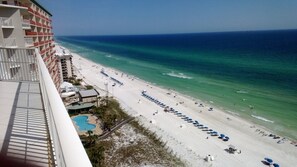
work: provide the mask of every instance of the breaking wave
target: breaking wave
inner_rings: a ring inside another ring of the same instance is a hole
[[[237,91],[236,92],[236,93],[243,94],[247,94],[248,92],[243,90],[239,90]]]
[[[176,73],[173,71],[169,72],[171,73],[163,73],[163,75],[165,75],[178,78],[187,79],[191,79],[193,78],[182,73]]]
[[[253,117],[260,120],[267,122],[274,123],[274,121],[266,119],[266,118],[260,116],[252,115],[251,116]]]

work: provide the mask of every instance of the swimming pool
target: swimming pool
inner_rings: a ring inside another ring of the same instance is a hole
[[[77,117],[73,118],[73,120],[79,128],[80,131],[86,131],[94,129],[96,126],[96,125],[88,123],[88,116],[75,116]]]

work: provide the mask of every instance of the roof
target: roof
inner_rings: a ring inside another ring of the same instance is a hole
[[[81,104],[68,106],[65,108],[68,110],[77,110],[82,109],[89,108],[94,106],[94,104],[90,103],[81,103],[83,104],[79,103]]]
[[[56,54],[54,55],[61,57],[61,58],[64,57],[72,57],[71,52],[67,49],[59,45],[55,45],[54,49],[56,52]]]
[[[63,82],[60,86],[60,88],[73,87],[74,87],[73,84],[72,84],[68,82]]]
[[[51,16],[53,15],[48,11],[41,5],[35,0],[31,0],[32,4],[33,3],[43,10]]]
[[[99,94],[95,89],[91,89],[89,90],[83,90],[78,92],[79,94],[82,98],[87,97],[98,96]]]

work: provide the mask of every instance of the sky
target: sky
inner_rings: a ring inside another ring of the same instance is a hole
[[[270,30],[287,29],[297,29],[297,0],[84,0],[38,0],[39,3],[52,13],[53,26],[55,35],[123,35],[146,34],[162,34],[185,33],[212,32],[235,31]]]

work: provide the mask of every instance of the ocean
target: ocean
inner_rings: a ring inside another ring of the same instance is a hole
[[[165,88],[170,88],[179,92],[204,101],[227,112],[237,115],[254,123],[265,127],[280,135],[286,136],[293,139],[297,139],[297,30],[288,30],[284,31],[262,31],[240,32],[206,33],[184,34],[156,35],[134,35],[112,36],[62,36],[56,37],[56,41],[62,45],[86,58],[99,63],[122,71]]]

